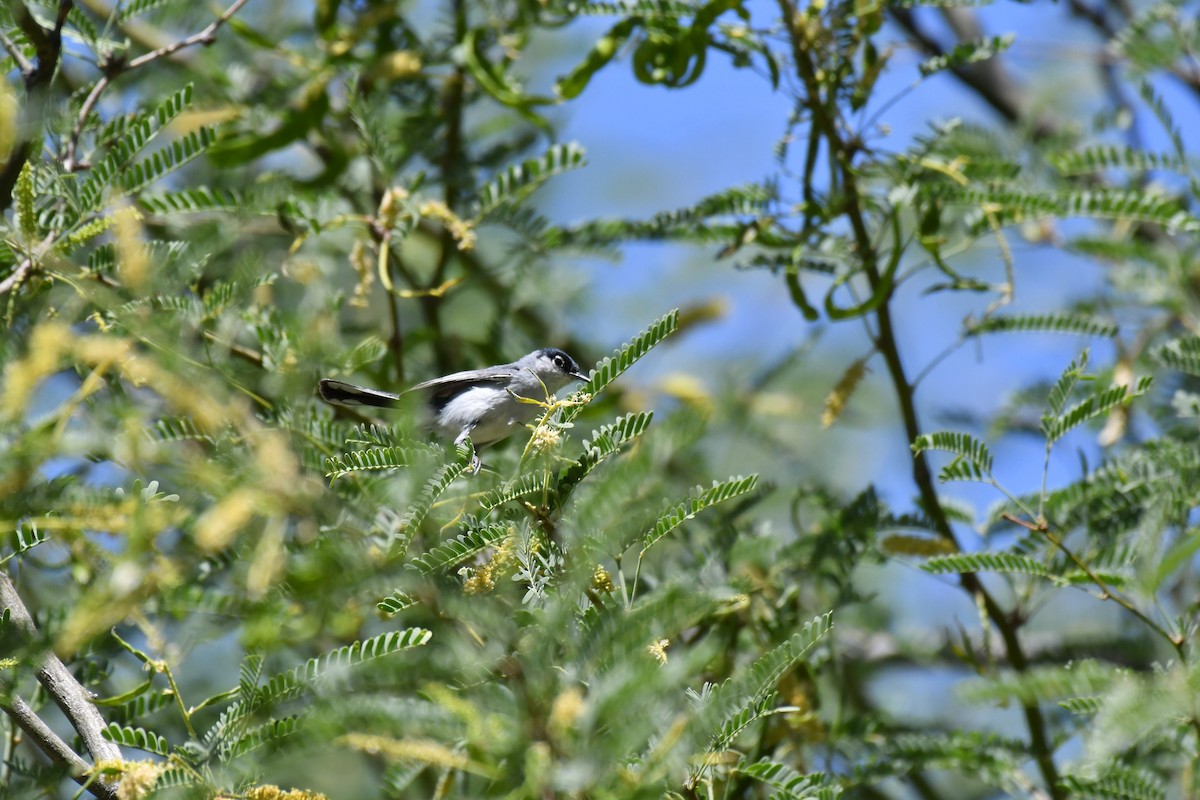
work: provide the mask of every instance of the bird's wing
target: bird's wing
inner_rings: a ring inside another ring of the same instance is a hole
[[[426,381],[409,388],[405,393],[423,391],[428,393],[431,406],[438,412],[453,398],[470,387],[480,384],[506,384],[517,375],[517,370],[508,364],[481,369],[459,372]]]

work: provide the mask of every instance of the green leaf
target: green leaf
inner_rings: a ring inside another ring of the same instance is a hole
[[[417,604],[419,601],[411,595],[399,590],[397,590],[389,596],[380,600],[377,604],[377,608],[382,612],[390,616],[398,613]]]
[[[1142,191],[1095,190],[1072,193],[1065,197],[1065,214],[1085,217],[1136,221],[1160,225],[1172,234],[1183,232],[1194,233],[1200,230],[1200,220],[1185,211],[1177,198]]]
[[[325,462],[327,470],[326,477],[333,479],[356,471],[395,469],[409,467],[428,455],[428,450],[393,446],[369,448],[365,450],[351,451],[340,456],[328,457]]]
[[[342,359],[340,365],[343,371],[349,373],[357,371],[378,361],[388,353],[388,345],[379,336],[369,335],[361,340]]]
[[[251,728],[245,733],[234,741],[223,744],[219,751],[219,756],[222,760],[226,761],[238,758],[254,750],[293,735],[299,730],[303,722],[303,716],[290,716],[279,719],[275,719]]]
[[[1163,345],[1155,352],[1155,356],[1160,362],[1173,369],[1193,375],[1200,375],[1200,336],[1191,335],[1172,340]]]
[[[1027,747],[1022,742],[1003,738],[994,734],[952,732],[931,734],[919,733],[901,733],[887,737],[878,763],[871,767],[869,774],[879,776],[908,774],[914,770],[934,768],[968,771],[976,778],[993,783],[1004,782],[1027,759]]]
[[[541,473],[525,473],[493,490],[486,493],[478,499],[479,509],[481,514],[485,513],[519,498],[532,494],[546,492],[548,488],[545,475]]]
[[[469,464],[469,454],[467,458],[459,458],[452,462],[445,464],[435,472],[425,484],[417,498],[408,508],[399,527],[406,537],[411,537],[413,532],[418,528],[428,514],[433,505],[444,492],[465,470]]]
[[[99,210],[102,193],[119,179],[128,188],[124,168],[160,134],[170,122],[191,105],[192,85],[189,83],[162,102],[151,113],[145,113],[128,122],[110,152],[99,163],[94,164],[88,177],[80,187],[79,196],[85,214]],[[168,150],[181,156],[190,155],[189,160],[210,144],[212,133],[207,129],[200,129],[172,143]],[[139,173],[144,176],[150,167],[143,166]],[[168,164],[159,163],[158,168],[167,170]],[[161,162],[169,156],[159,156]]]
[[[610,425],[603,426],[592,433],[592,439],[584,441],[585,452],[577,461],[561,472],[556,488],[560,504],[575,486],[604,460],[614,453],[625,443],[642,434],[648,427],[653,416],[652,412],[643,412],[636,414],[630,414],[620,418]]]
[[[1072,361],[1060,376],[1051,390],[1048,397],[1048,403],[1053,415],[1060,414],[1078,382],[1083,375],[1089,359],[1089,352],[1085,349],[1076,360]]]
[[[962,42],[956,45],[951,52],[930,58],[919,65],[919,70],[923,78],[947,68],[956,69],[967,64],[989,60],[1007,50],[1015,41],[1015,34],[1006,34],[971,42]]]
[[[212,147],[209,158],[220,166],[235,166],[245,164],[288,146],[306,136],[323,121],[330,106],[328,86],[331,73],[323,72],[317,74],[299,90],[299,96],[281,114],[278,124],[271,131],[251,130],[238,134],[224,137]]]
[[[554,2],[547,5],[556,12],[580,17],[593,16],[633,16],[651,18],[679,19],[690,17],[696,13],[696,4],[687,0],[621,0],[617,2],[607,2],[603,0],[592,0],[586,3],[568,2]]]
[[[519,202],[551,177],[582,166],[586,163],[585,151],[578,143],[554,144],[540,157],[529,159],[507,168],[479,191],[476,201],[476,218],[482,218],[502,204]]]
[[[121,175],[121,184],[126,192],[133,194],[184,166],[206,151],[216,139],[211,128],[203,127],[172,142],[166,147],[155,151],[142,160],[131,164],[127,164]]]
[[[936,450],[950,452],[957,456],[957,460],[943,470],[944,480],[958,480],[965,479],[984,480],[990,477],[992,470],[992,456],[984,443],[965,433],[948,431],[919,435],[910,447],[915,455],[928,450]]]
[[[1080,660],[1061,666],[1035,666],[1023,673],[1007,672],[988,677],[976,679],[961,685],[960,694],[967,701],[977,703],[990,703],[1016,701],[1028,705],[1110,690],[1123,679],[1121,670],[1105,663],[1093,660]]]
[[[969,337],[989,333],[1026,332],[1074,334],[1091,336],[1114,337],[1119,330],[1114,323],[1074,314],[1064,313],[995,315],[968,324],[966,333]]]
[[[467,31],[459,51],[463,62],[476,84],[496,101],[514,110],[530,123],[550,134],[549,122],[534,110],[537,106],[550,105],[558,102],[557,98],[531,95],[508,72],[508,61],[496,65],[490,60],[486,51],[485,42],[492,32],[487,29],[473,28]]]
[[[1112,409],[1146,393],[1152,384],[1153,378],[1148,375],[1138,380],[1133,388],[1119,385],[1095,394],[1078,403],[1061,414],[1048,414],[1043,416],[1041,429],[1049,445],[1055,443],[1071,430],[1088,421],[1105,414]]]
[[[43,543],[49,539],[49,534],[39,529],[35,520],[28,519],[17,525],[14,529],[6,538],[5,544],[12,549],[12,553],[0,559],[0,565],[16,556],[24,553]]]
[[[151,731],[138,727],[122,726],[116,723],[111,723],[100,733],[105,740],[124,746],[138,749],[162,756],[169,756],[170,746],[166,739]]]
[[[678,309],[668,313],[641,332],[631,341],[618,349],[595,366],[588,381],[580,391],[594,396],[627,370],[654,347],[678,329]],[[564,422],[571,421],[582,409],[582,405],[563,409],[562,418]]]
[[[495,523],[472,528],[453,539],[444,541],[427,552],[413,559],[412,563],[424,574],[455,565],[473,556],[515,534],[517,530],[509,523]]]
[[[673,530],[692,518],[701,511],[726,500],[752,491],[757,484],[758,476],[752,475],[747,477],[737,476],[720,483],[716,482],[708,489],[685,500],[661,516],[650,531],[645,534],[640,555],[644,555],[651,547]]]
[[[962,574],[984,572],[1009,573],[1020,573],[1049,578],[1055,578],[1048,567],[1040,561],[1031,557],[1010,553],[978,552],[980,553],[960,553],[949,555],[932,557],[921,565],[921,569],[932,574]]]
[[[129,2],[124,2],[117,6],[117,22],[124,22],[132,18],[166,6],[181,4],[184,0],[129,0]]]
[[[1168,104],[1165,100],[1156,90],[1150,80],[1144,80],[1138,84],[1139,94],[1158,120],[1171,142],[1177,158],[1181,161],[1186,161],[1187,153],[1180,127],[1175,121]]]
[[[556,95],[564,100],[574,99],[583,91],[596,73],[610,62],[624,43],[640,24],[640,19],[632,15],[616,24],[598,40],[585,57],[568,75],[560,77],[555,84],[554,90]],[[595,13],[596,3],[587,3],[581,7],[587,9],[589,13]],[[653,5],[653,2],[643,2],[644,5]],[[630,10],[616,13],[629,14]]]
[[[212,444],[215,440],[211,434],[201,430],[192,418],[184,417],[164,417],[155,421],[147,432],[155,440],[161,442],[202,441]]]
[[[730,749],[738,736],[755,722],[766,717],[771,716],[776,705],[776,695],[772,692],[757,699],[726,719],[712,738],[707,747],[707,752],[711,754],[720,754]]]
[[[347,668],[372,660],[426,644],[432,636],[431,631],[421,628],[415,627],[399,631],[392,631],[336,649],[317,659],[310,659],[304,667],[304,678],[308,683],[327,676],[333,671],[342,671]]]
[[[1067,775],[1061,778],[1059,786],[1072,797],[1085,798],[1089,800],[1165,800],[1168,792],[1160,778],[1146,771],[1110,763],[1100,777],[1090,777]]]
[[[548,249],[571,247],[598,249],[610,247],[617,242],[633,240],[669,240],[729,246],[730,242],[740,242],[752,231],[756,243],[774,247],[795,247],[790,239],[785,240],[764,226],[756,226],[750,232],[745,221],[740,219],[730,222],[712,222],[713,218],[727,219],[731,217],[761,217],[775,194],[769,187],[757,184],[732,188],[704,198],[691,207],[659,213],[646,220],[600,220],[569,227],[550,228],[543,234],[541,244]]]
[[[781,800],[801,800],[835,798],[841,796],[841,788],[828,783],[828,777],[825,773],[817,772],[801,774],[788,766],[765,758],[757,762],[747,763],[743,760],[736,768],[736,770],[768,785],[778,793],[771,797]]]
[[[181,213],[235,212],[242,216],[248,213],[271,214],[276,213],[265,209],[256,210],[254,204],[241,195],[225,189],[214,189],[206,187],[196,187],[149,195],[141,194],[136,201],[149,212],[162,215]]]
[[[808,654],[833,628],[831,611],[806,623],[802,630],[764,654],[747,669],[734,676],[717,688],[702,714],[715,734],[729,721],[756,705],[766,696],[773,695],[780,679]]]
[[[1104,145],[1097,145],[1078,150],[1067,151],[1050,155],[1047,159],[1055,169],[1065,176],[1087,175],[1108,169],[1121,169],[1139,172],[1164,168],[1179,170],[1186,168],[1186,164],[1176,157],[1168,154],[1151,153],[1128,146]]]

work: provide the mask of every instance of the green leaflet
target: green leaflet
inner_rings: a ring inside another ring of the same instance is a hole
[[[724,501],[753,491],[757,484],[758,476],[752,475],[747,477],[737,476],[722,482],[714,482],[710,488],[685,500],[661,516],[650,531],[644,535],[641,556],[665,536],[701,511]]]

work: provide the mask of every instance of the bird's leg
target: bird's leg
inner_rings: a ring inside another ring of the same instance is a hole
[[[471,471],[473,475],[477,475],[481,468],[481,460],[473,442],[471,442],[471,449],[472,453],[470,465]],[[477,424],[475,422],[465,426],[455,440],[454,443],[456,447],[467,441],[471,432]]]

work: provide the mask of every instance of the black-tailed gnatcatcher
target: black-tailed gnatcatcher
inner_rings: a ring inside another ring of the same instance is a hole
[[[533,352],[512,363],[459,372],[417,384],[402,394],[426,390],[435,428],[442,434],[455,436],[455,445],[461,444],[469,437],[477,449],[505,438],[542,412],[536,403],[521,402],[518,397],[544,402],[548,392],[553,393],[573,380],[588,381],[588,377],[580,372],[577,363],[565,352],[556,348],[545,348]],[[324,401],[336,405],[351,406],[396,407],[402,395],[375,390],[329,379],[319,381],[319,394]],[[481,465],[477,451],[472,458],[471,469],[477,473]]]

